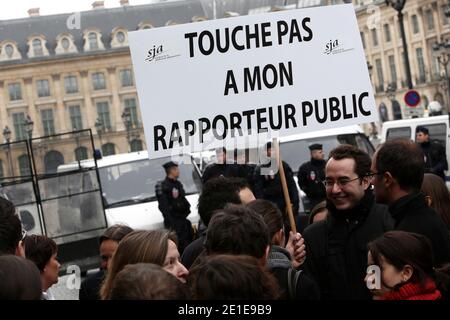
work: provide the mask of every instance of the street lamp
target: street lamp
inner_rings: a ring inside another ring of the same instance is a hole
[[[444,40],[440,42],[436,42],[433,46],[433,50],[435,54],[437,60],[439,64],[439,66],[442,66],[444,70],[444,80],[446,80],[447,84],[448,99],[447,102],[448,103],[447,110],[449,110],[450,106],[450,79],[447,66],[450,61],[450,41],[448,40]],[[442,86],[445,87],[445,84]]]
[[[130,134],[132,121],[131,116],[131,114],[128,108],[127,109],[126,107],[121,116],[123,122],[126,128],[127,134],[127,141],[130,148],[131,148]]]
[[[9,163],[10,178],[14,176],[13,172],[13,168],[12,165],[13,165],[12,161],[11,148],[10,144],[11,136],[11,131],[8,126],[5,126],[4,130],[3,131],[3,135],[5,139],[7,146],[6,144],[7,155]]]
[[[403,19],[403,15],[402,11],[405,5],[406,1],[407,0],[385,0],[386,5],[391,6],[398,12],[398,16],[402,41],[402,42],[404,53],[406,72],[407,84],[409,89],[413,89],[411,77],[411,72],[409,62],[409,58],[406,40],[406,36],[404,26]]]
[[[25,127],[26,130],[28,135],[28,139],[30,140],[32,139],[32,135],[34,124],[34,123],[28,114],[27,117],[24,123]]]
[[[376,125],[375,122],[371,122],[371,130],[370,132],[372,139],[378,139],[378,130]],[[373,67],[369,61],[367,61],[367,66],[369,74],[370,82],[371,80]]]
[[[3,135],[7,144],[11,143],[10,142],[11,136],[11,131],[8,126],[5,126],[4,130],[3,131]]]
[[[100,145],[100,149],[102,145],[102,137],[103,129],[104,125],[102,121],[98,118],[95,124],[95,126],[99,139]]]
[[[367,66],[369,74],[370,80],[372,76],[373,65],[371,65],[371,64],[368,60],[367,62]]]
[[[395,94],[396,90],[395,86],[391,83],[389,83],[386,89],[386,94],[388,98],[392,101],[394,100],[396,95]]]

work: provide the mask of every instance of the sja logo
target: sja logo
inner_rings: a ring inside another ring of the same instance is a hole
[[[163,47],[162,45],[156,46],[155,44],[149,51],[148,49],[148,54],[146,59],[145,60],[150,62],[154,60],[164,52]]]
[[[339,42],[336,38],[336,40],[331,40],[326,44],[325,48],[325,53],[328,55],[335,51],[339,48]]]

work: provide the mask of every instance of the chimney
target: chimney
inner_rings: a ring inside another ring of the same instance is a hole
[[[36,17],[40,16],[40,8],[32,8],[28,10],[29,17]]]
[[[129,0],[120,0],[120,5],[123,6],[129,6]]]
[[[103,9],[104,7],[104,1],[96,1],[92,3],[92,9]]]

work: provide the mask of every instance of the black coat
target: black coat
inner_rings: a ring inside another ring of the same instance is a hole
[[[450,262],[450,236],[447,227],[435,211],[427,205],[424,195],[419,193],[418,193],[405,196],[397,201],[388,208],[395,221],[394,228],[396,230],[418,233],[428,237],[432,244],[436,266],[448,262]]]
[[[204,234],[195,240],[186,247],[181,257],[181,261],[184,266],[189,270],[191,268],[195,261],[205,249],[204,247],[204,243],[206,239],[206,232],[204,232]]]
[[[256,168],[254,174],[254,194],[256,198],[268,200],[276,204],[283,214],[286,209],[286,204],[284,198],[279,170],[272,179],[269,175],[261,175],[261,170],[264,168],[268,168],[270,164],[268,165],[261,165]],[[294,179],[292,170],[288,164],[283,161],[283,166],[285,173],[286,181],[291,202],[293,206],[293,211],[294,215],[297,215],[299,208],[299,199],[298,190]]]
[[[166,176],[165,180],[158,182],[155,187],[155,191],[158,201],[158,207],[164,218],[164,222],[165,228],[173,230],[176,232],[179,243],[178,247],[181,253],[187,245],[192,241],[193,237],[192,227],[190,221],[186,219],[190,212],[190,205],[185,196],[185,192],[182,184],[180,181],[171,179]]]
[[[445,151],[445,147],[440,144],[441,143],[435,142],[425,142],[419,144],[424,154],[426,163],[425,161],[426,172],[435,174],[441,177],[445,182],[445,175],[444,171],[448,169],[448,164]]]
[[[99,270],[99,271],[87,277],[81,284],[79,294],[79,300],[100,300],[100,289],[105,277],[105,271],[103,270]]]
[[[389,215],[387,206],[375,204],[372,191],[368,190],[358,206],[351,210],[339,211],[330,202],[328,205],[329,215],[327,219],[313,224],[306,228],[303,236],[305,240],[307,256],[304,269],[317,283],[321,291],[321,297],[326,300],[337,299],[354,300],[371,299],[371,295],[364,280],[366,275],[367,263],[367,244],[387,231],[392,229],[393,222]]]
[[[298,181],[299,187],[303,190],[313,206],[321,201],[325,200],[326,196],[326,191],[323,182],[325,179],[325,170],[326,160],[320,160],[310,159],[312,160],[301,165],[298,171]]]

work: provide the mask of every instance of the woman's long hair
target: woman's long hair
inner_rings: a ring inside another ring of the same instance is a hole
[[[177,244],[177,239],[175,233],[165,230],[154,230],[152,231],[134,231],[127,235],[120,243],[112,259],[110,268],[108,269],[106,278],[102,286],[100,294],[103,300],[108,299],[116,275],[128,264],[145,263],[152,263],[163,266],[168,250],[168,241],[171,240]]]

